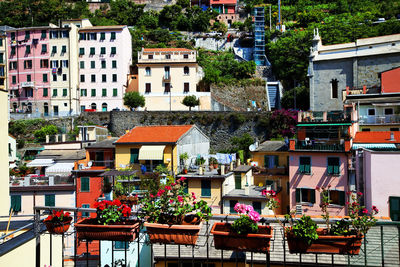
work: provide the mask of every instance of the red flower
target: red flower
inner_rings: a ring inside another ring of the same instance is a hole
[[[318,186],[315,187],[316,190],[320,190],[320,187]]]
[[[377,213],[379,212],[378,208],[376,206],[372,206],[372,210]]]
[[[362,196],[364,194],[361,192],[357,192],[358,197],[359,196]]]
[[[182,181],[182,182],[188,178],[182,177],[177,181]]]
[[[154,198],[154,195],[152,194],[149,195],[151,196],[149,197]]]
[[[54,218],[52,217],[54,216],[50,215],[44,220],[46,221],[50,221]]]
[[[362,213],[367,214],[368,214],[368,211],[365,207],[362,211]]]
[[[119,206],[117,207],[121,206],[121,204],[120,200],[116,199],[114,201],[113,199],[112,205]]]
[[[171,190],[173,188],[170,186],[165,186],[165,190]]]
[[[177,198],[180,203],[184,202],[183,201],[183,197],[179,195],[178,194]]]
[[[64,217],[70,217],[70,213],[68,212],[67,211],[64,215]]]
[[[352,192],[351,191],[347,191],[346,193],[347,195],[351,195]]]
[[[190,193],[192,194],[192,197],[195,201],[196,197],[194,192]]]
[[[160,189],[157,194],[156,196],[158,197],[162,195],[165,191],[165,190]]]
[[[350,203],[348,201],[344,204],[349,205]]]

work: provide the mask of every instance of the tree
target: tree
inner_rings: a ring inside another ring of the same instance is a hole
[[[124,105],[128,106],[131,109],[135,109],[139,107],[144,107],[145,105],[145,98],[138,92],[128,92],[124,95],[123,99],[124,101]]]
[[[48,125],[43,127],[39,130],[36,130],[34,133],[35,138],[37,142],[44,142],[46,139],[46,135],[53,136],[51,135],[56,135],[58,132],[58,128],[54,125]]]
[[[242,137],[235,136],[231,138],[231,144],[233,147],[232,152],[236,152],[240,150],[243,150],[245,159],[251,158],[250,157],[249,146],[254,143],[254,139],[250,134],[246,133],[241,136]]]
[[[189,111],[191,111],[191,108],[199,105],[200,104],[200,100],[196,98],[197,97],[193,95],[191,96],[187,96],[183,99],[182,104],[188,107],[189,107]]]

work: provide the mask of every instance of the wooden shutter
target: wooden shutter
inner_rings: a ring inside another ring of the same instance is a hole
[[[81,177],[81,192],[86,192],[90,191],[90,184],[89,186],[90,181],[89,177]]]
[[[270,164],[269,157],[268,155],[264,155],[264,167],[266,168],[270,168]]]
[[[345,204],[345,192],[343,191],[339,191],[339,205],[344,206]]]
[[[315,190],[313,189],[309,189],[310,191],[310,201],[311,203],[315,203]]]
[[[20,212],[21,210],[21,195],[11,195],[11,207],[13,210],[13,212]]]
[[[45,206],[55,206],[55,195],[51,194],[47,195],[45,195]]]
[[[139,153],[139,149],[135,148],[131,148],[130,151],[131,154],[130,163],[139,163],[138,158]]]
[[[241,175],[239,174],[240,175],[235,175],[235,189],[242,189],[241,182]]]
[[[297,188],[296,191],[296,203],[300,203],[301,201],[301,189]]]
[[[390,217],[393,221],[400,221],[400,197],[389,197],[389,201]]]

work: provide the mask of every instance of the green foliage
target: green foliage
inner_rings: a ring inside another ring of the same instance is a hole
[[[330,230],[330,234],[335,235],[341,236],[345,235],[349,235],[353,232],[350,229],[350,225],[351,225],[350,221],[347,219],[342,219],[339,221],[337,221],[333,224],[332,225]]]
[[[243,149],[244,153],[245,160],[249,158],[250,158],[249,146],[254,143],[254,139],[253,138],[250,134],[246,133],[241,136],[242,137],[238,137],[236,136],[231,138],[231,143],[233,147],[233,149],[232,150],[236,152]]]
[[[170,170],[163,164],[159,164],[159,166],[158,164],[154,170],[154,172],[160,174],[160,175],[163,174],[169,174],[170,172]]]
[[[34,133],[34,135],[37,143],[38,142],[44,142],[46,139],[46,135],[53,136],[51,135],[56,135],[58,132],[58,128],[54,125],[49,125],[42,127],[40,130],[36,130]]]
[[[128,92],[124,95],[123,99],[124,101],[124,105],[125,105],[132,109],[135,109],[139,107],[144,107],[145,105],[145,98],[138,92]]]
[[[296,237],[301,239],[306,243],[310,245],[313,241],[318,239],[317,228],[318,228],[316,223],[312,220],[310,216],[303,215],[300,220],[296,220],[294,225],[291,227],[291,231]]]
[[[183,152],[185,153],[180,154],[180,160],[183,161],[187,160],[189,157],[187,152]]]
[[[197,98],[195,95],[190,95],[192,96],[184,96],[186,97],[182,100],[182,104],[188,107],[189,107],[189,111],[191,111],[191,108],[199,105],[200,104],[200,100],[198,99]]]
[[[290,108],[294,108],[302,110],[309,110],[309,88],[305,86],[301,86],[288,90],[286,90],[283,95],[281,102],[283,108],[289,109]],[[296,104],[294,103],[294,99],[296,99]]]
[[[246,121],[246,117],[242,114],[238,113],[234,113],[230,115],[230,119],[234,127],[237,128]]]
[[[211,28],[213,30],[219,32],[223,34],[227,34],[226,33],[228,29],[225,23],[218,22],[214,22],[214,23]]]
[[[232,230],[239,234],[256,233],[258,232],[258,225],[251,220],[249,216],[245,215],[241,215],[239,219],[237,219],[233,222],[231,226]]]

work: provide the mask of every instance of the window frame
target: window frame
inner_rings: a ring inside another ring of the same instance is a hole
[[[299,156],[299,173],[310,175],[312,172],[312,157],[310,156]],[[309,160],[309,169],[307,172],[306,168],[302,169],[302,165],[306,165],[304,164],[302,164],[302,159],[306,159],[307,157]]]
[[[90,177],[80,177],[80,192],[90,192]],[[84,180],[87,181],[87,190],[83,190],[83,182]]]
[[[327,166],[326,171],[328,175],[336,176],[340,176],[341,174],[341,169],[340,171],[341,164],[340,157],[327,157]],[[336,160],[338,161],[338,165],[330,165],[330,160],[332,164],[332,160]],[[332,171],[329,170],[330,166],[332,166]],[[335,171],[335,166],[337,166],[337,170],[339,171]]]
[[[212,194],[212,185],[211,180],[207,180],[203,179],[201,181],[201,197],[204,198],[211,198]],[[205,194],[208,193],[207,190],[209,190],[209,194]]]

